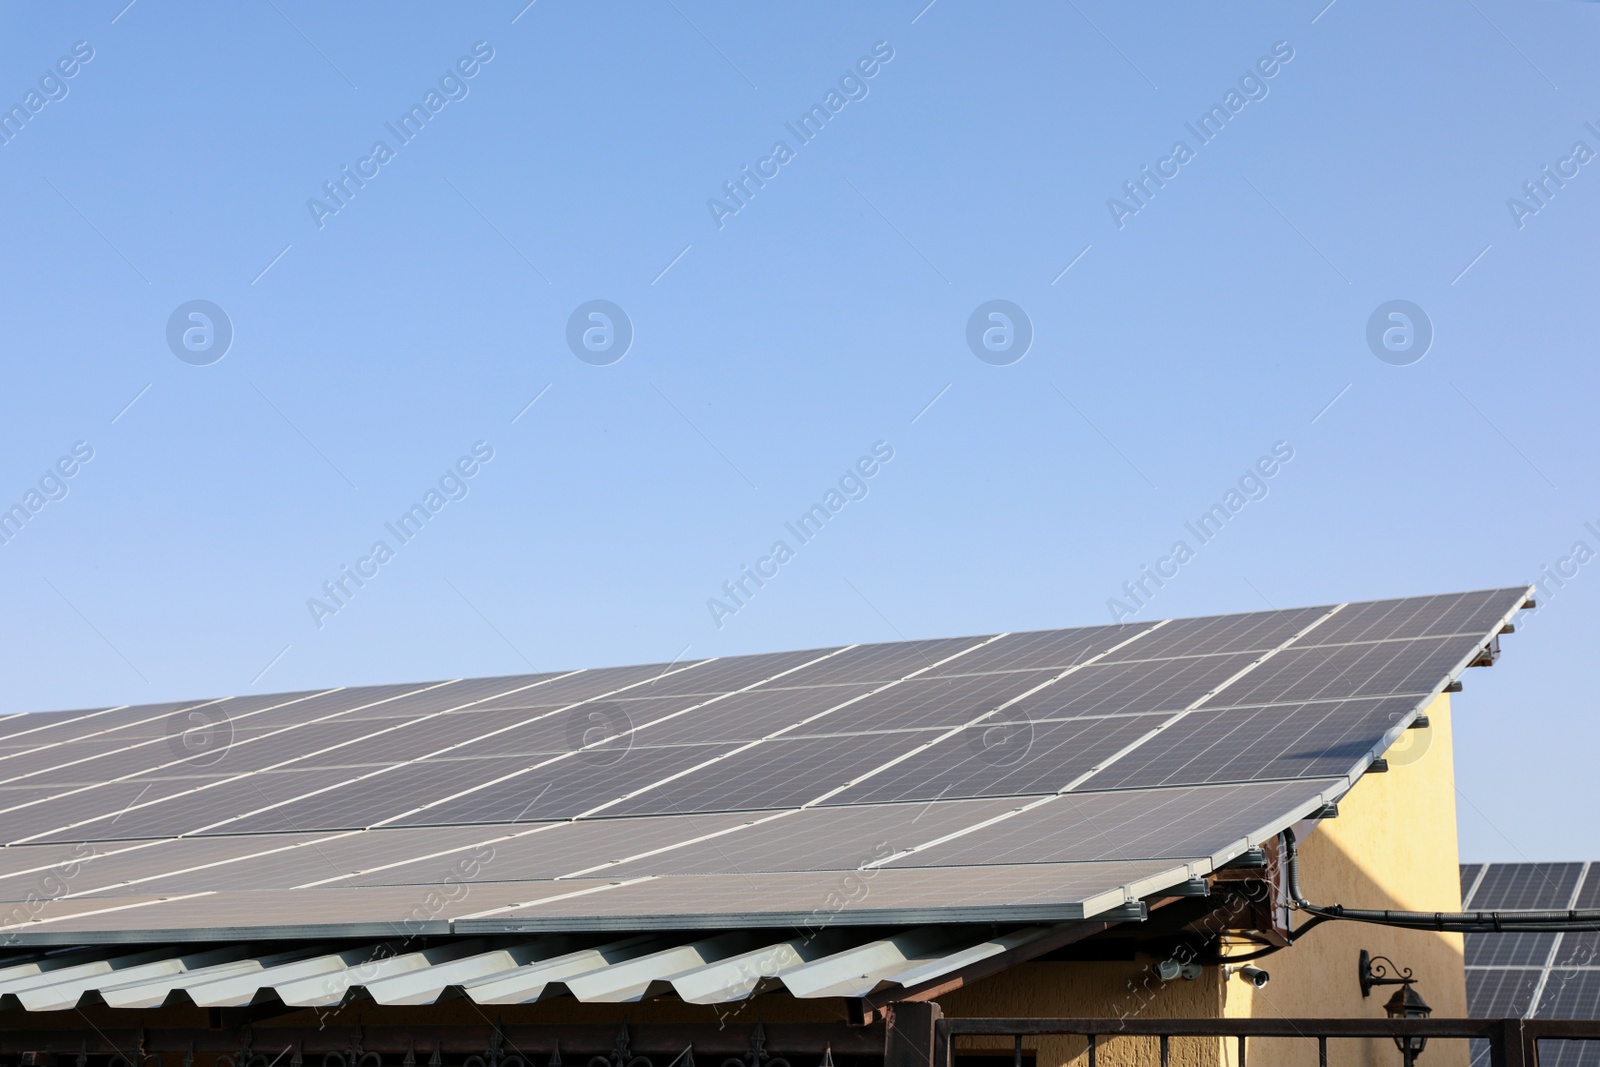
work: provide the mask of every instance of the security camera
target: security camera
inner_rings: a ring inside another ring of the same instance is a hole
[[[1163,960],[1157,963],[1155,968],[1158,978],[1163,981],[1171,981],[1180,977],[1186,980],[1197,980],[1203,973],[1203,969],[1200,964],[1193,962],[1180,962],[1177,958]]]
[[[1250,983],[1256,988],[1261,988],[1267,985],[1270,980],[1270,974],[1266,970],[1250,965],[1244,965],[1238,968],[1238,972],[1241,977]]]

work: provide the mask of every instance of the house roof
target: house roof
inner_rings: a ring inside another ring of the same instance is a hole
[[[652,945],[672,967],[700,951],[713,953],[689,971],[803,940],[768,976],[799,992],[822,958],[892,940],[888,969],[999,949],[1066,923],[1137,920],[1144,899],[1192,882],[1339,798],[1464,668],[1498,653],[1497,638],[1531,591],[1512,589],[1100,627],[868,645],[642,666],[14,716],[0,722],[0,934],[23,953],[45,946],[124,946],[84,950],[92,971],[149,943],[223,944],[241,956],[202,963],[176,949],[141,961],[161,983],[201,965],[265,975],[275,952],[292,949],[360,964],[372,941],[397,942],[414,972],[434,968],[416,938],[456,970],[532,963],[613,944]]]

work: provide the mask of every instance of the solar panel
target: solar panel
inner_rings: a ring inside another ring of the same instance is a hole
[[[1544,1018],[1600,1019],[1600,934],[1589,932],[1541,933],[1467,933],[1465,943],[1470,1015],[1476,1016],[1509,1015]],[[1462,869],[1463,884],[1468,887],[1468,909],[1489,910],[1505,913],[1521,910],[1555,910],[1591,906],[1583,902],[1595,898],[1593,865],[1574,863],[1465,864]],[[1542,1042],[1539,1062],[1586,1063],[1595,1055],[1580,1042]]]
[[[1173,621],[1106,657],[1107,662],[1246,652],[1265,652],[1277,647],[1328,613],[1329,608],[1309,608],[1284,611],[1262,612]]]
[[[1176,659],[1087,665],[1036,695],[1024,698],[1006,712],[1008,716],[1035,720],[1137,712],[1173,711],[1188,707],[1256,660],[1255,652]]]
[[[1494,935],[1474,935],[1466,938],[1465,959],[1467,967],[1544,967],[1556,942],[1557,934],[1535,933],[1503,933]]]
[[[466,823],[542,821],[574,817],[626,795],[633,789],[668,778],[733,749],[725,744],[700,746],[634,747],[613,763],[614,753],[606,752],[587,759],[578,754],[502,782],[486,782],[470,774],[462,775],[459,796],[397,819],[395,825],[444,825]],[[468,761],[447,761],[465,767]],[[414,798],[412,806],[419,806],[421,798]]]
[[[608,809],[609,815],[671,814],[704,811],[731,811],[768,809],[809,803],[892,760],[938,738],[938,731],[918,731],[875,735],[869,739],[856,735],[775,738],[725,757],[704,774],[676,779]]]
[[[946,673],[958,672],[960,660],[950,658],[979,649],[989,638],[954,638],[928,641],[916,641],[850,648],[823,662],[786,675],[782,684],[787,687],[821,684],[839,685],[863,682],[893,682],[917,672],[942,670]]]
[[[867,906],[915,922],[915,916],[966,907],[1003,907],[1025,922],[1029,917],[1028,906],[1076,905],[1089,915],[1121,904],[1098,890],[1111,879],[1121,884],[1165,872],[1161,863],[1115,863],[1111,864],[1042,864],[942,871],[938,879],[923,878],[920,871],[882,869],[866,880],[852,876],[865,890],[841,894],[842,878],[819,879],[811,872],[723,875],[610,882],[592,879],[524,885],[527,904],[456,924],[464,932],[566,928],[589,915],[597,899],[604,896],[619,929],[638,924],[641,916],[657,913],[686,928],[720,916],[742,916],[754,911],[769,911],[798,924],[810,920],[816,925],[847,922]],[[600,892],[578,896],[574,891],[604,889]]]
[[[673,842],[701,840],[711,848],[739,836],[725,832],[749,824],[747,815],[710,814],[677,816],[664,819],[604,819],[588,824],[568,822],[530,825],[474,827],[469,833],[453,829],[450,851],[402,863],[369,864],[375,868],[336,883],[344,886],[430,884],[441,881],[443,871],[476,869],[476,877],[458,880],[499,880],[513,875],[526,879],[570,878],[607,864],[653,851]],[[606,868],[605,877],[621,877],[620,868]],[[471,857],[476,864],[463,864],[463,857]]]
[[[59,730],[69,725],[78,724],[103,716],[115,710],[111,708],[101,708],[75,711],[37,712],[24,715],[16,715],[0,720],[0,739],[9,744],[30,744],[40,735],[55,729]],[[178,703],[174,708],[184,706]]]
[[[639,737],[651,744],[664,745],[718,741],[744,742],[756,740],[800,723],[804,720],[870,693],[872,689],[867,683],[850,686],[821,686],[799,689],[763,689],[733,695],[686,715],[642,729]],[[623,709],[631,707],[632,702],[624,702]]]
[[[1524,910],[1568,909],[1584,865],[1579,863],[1514,863],[1491,865],[1468,905],[1471,910],[1519,909]]]
[[[1426,695],[1441,689],[1469,649],[1464,650],[1461,642],[1450,637],[1360,645],[1340,645],[1286,650],[1209,703],[1216,706],[1279,703],[1336,698],[1401,694]]]
[[[1045,631],[1009,634],[976,649],[929,673],[939,675],[947,675],[1040,669],[1056,671],[1080,664],[1152,629],[1153,624],[1127,624],[1060,631]]]
[[[11,846],[0,854],[0,897],[80,840],[103,852],[71,900],[50,901],[28,931],[231,930],[316,917],[365,924],[414,905],[416,886],[438,885],[465,851],[494,842],[493,868],[473,874],[474,897],[437,921],[486,922],[484,911],[580,929],[759,911],[775,924],[826,897],[833,875],[877,870],[857,920],[926,914],[989,922],[1026,916],[1059,921],[1159,889],[1219,863],[1348,790],[1370,756],[1427,703],[1525,601],[1526,588],[1468,594],[1066,630],[899,642],[667,663],[0,718],[0,823]],[[1540,898],[1484,876],[1476,895]],[[1473,951],[1520,961],[1538,945]]]
[[[1562,935],[1553,962],[1558,967],[1600,967],[1600,932],[1571,932]]]
[[[1539,1064],[1543,1067],[1600,1067],[1600,1043],[1592,1041],[1572,1040],[1541,1040],[1539,1044]],[[1488,1065],[1489,1061],[1486,1047],[1483,1063]]]
[[[428,719],[379,720],[357,723],[363,730],[354,743],[341,745],[326,752],[309,755],[300,762],[305,766],[363,766],[382,765],[416,759],[465,743],[461,755],[519,754],[540,751],[561,751],[566,747],[564,739],[542,747],[524,743],[513,744],[512,731],[536,715],[553,713],[558,710],[545,708],[447,714]],[[474,739],[493,742],[493,748],[474,748]]]
[[[1106,860],[1175,860],[1190,856],[1213,856],[1270,823],[1276,815],[1313,806],[1340,784],[1335,779],[1300,782],[1165,790],[1066,794],[974,833],[933,845],[895,862],[897,867],[938,867],[1011,862],[1076,862]]]
[[[1468,1003],[1473,1016],[1481,1018],[1513,1018],[1527,1015],[1542,972],[1539,968],[1517,969],[1490,969],[1474,968],[1467,971],[1467,985]]]
[[[191,820],[202,817],[189,831],[222,834],[322,831],[365,828],[395,817],[426,802],[443,798],[523,770],[529,764],[526,757],[492,757],[477,759],[422,761],[372,773],[371,777],[351,782],[345,771],[297,772],[308,779],[299,791],[277,790],[259,796],[254,807],[265,809],[239,820],[223,822],[199,812],[183,816]],[[266,775],[244,780],[231,788],[247,791],[263,778],[272,779],[280,776]]]
[[[226,818],[301,797],[341,781],[345,772],[338,770],[272,771],[230,781],[226,779],[152,779],[142,784],[150,787],[125,808],[87,824],[46,834],[41,840],[121,840],[131,838],[173,836],[190,833]],[[279,821],[270,831],[316,829]]]
[[[582,671],[546,679],[536,686],[518,690],[502,697],[486,699],[474,705],[474,710],[483,711],[536,706],[563,706],[631,687],[643,687],[681,672],[692,671],[706,661],[692,660],[671,664],[653,664],[634,667],[616,667]]]
[[[1591,1019],[1595,1017],[1600,1000],[1600,970],[1576,969],[1568,971],[1556,970],[1547,978],[1534,1016],[1540,1018],[1565,1019]]]
[[[962,725],[1049,681],[1057,672],[1044,670],[936,678],[915,678],[875,693],[829,714],[806,727],[810,733],[877,732],[901,729],[948,728]]]
[[[639,689],[637,695],[652,697],[686,695],[714,695],[729,692],[770,679],[778,678],[788,672],[825,657],[837,649],[816,649],[797,652],[746,656],[707,662],[692,670],[676,672],[653,680]]]
[[[978,800],[864,807],[815,808],[774,817],[768,816],[738,833],[727,834],[618,865],[604,872],[613,877],[702,875],[807,870],[849,871],[887,858],[903,850],[991,819],[1014,807],[1010,800]],[[870,830],[864,834],[861,828],[870,821]]]
[[[1388,600],[1351,605],[1311,635],[1312,644],[1330,644],[1463,634],[1476,635],[1491,633],[1508,612],[1502,590]]]
[[[830,804],[884,803],[947,798],[1054,793],[1120,749],[1159,726],[1164,719],[1160,714],[978,727],[964,731],[959,741],[931,748],[829,799]]]
[[[1291,704],[1196,712],[1170,727],[1160,746],[1138,752],[1095,776],[1092,788],[1132,788],[1346,774],[1372,750],[1375,742],[1415,708],[1414,702],[1402,698]]]

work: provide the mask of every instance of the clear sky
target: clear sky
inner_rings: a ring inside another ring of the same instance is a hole
[[[1600,5],[1547,0],[1179,4],[911,2],[726,5],[690,0],[605,4],[516,0],[442,10],[259,0],[227,5],[115,0],[5,8],[0,46],[3,343],[0,504],[39,505],[0,548],[4,712],[612,664],[1110,621],[1118,597],[1134,619],[1207,614],[1538,582],[1546,566],[1573,574],[1456,701],[1464,858],[1600,859],[1600,826],[1588,818],[1597,739],[1590,676],[1600,625],[1600,473],[1595,470],[1596,241],[1600,199]],[[1122,591],[1276,448],[1273,477],[1246,481],[1238,512],[1143,605]],[[785,531],[832,489],[842,506],[807,544]],[[772,575],[735,600],[723,589],[749,566]],[[405,541],[387,528],[420,503],[429,519]]]

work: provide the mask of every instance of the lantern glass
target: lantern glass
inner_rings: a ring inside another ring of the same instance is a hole
[[[1424,1019],[1431,1016],[1431,1008],[1408,981],[1385,1003],[1385,1011],[1389,1018]],[[1428,1039],[1420,1036],[1398,1036],[1393,1039],[1397,1047],[1402,1053],[1408,1067],[1425,1048]]]

